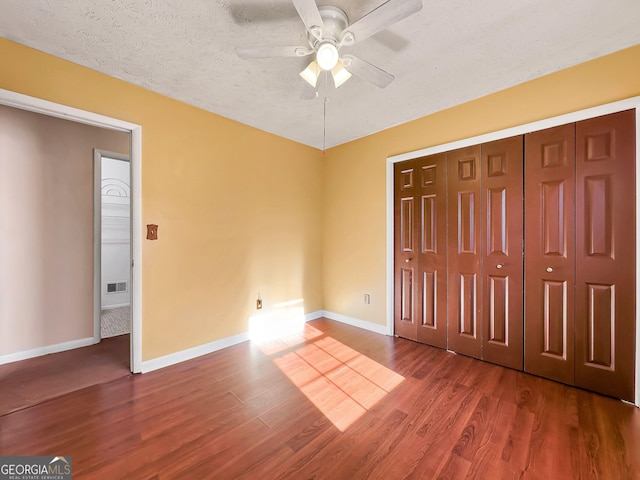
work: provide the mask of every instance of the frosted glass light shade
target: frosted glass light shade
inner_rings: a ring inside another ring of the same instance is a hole
[[[353,75],[345,69],[340,61],[331,71],[333,77],[334,83],[336,88],[338,88],[348,80]]]
[[[314,59],[301,73],[300,71],[300,76],[308,83],[315,88],[320,74],[322,70],[316,61]]]
[[[316,56],[316,60],[318,64],[322,69],[327,71],[331,70],[338,64],[339,58],[339,54],[336,46],[331,43],[326,42],[326,43],[321,44],[317,51]]]

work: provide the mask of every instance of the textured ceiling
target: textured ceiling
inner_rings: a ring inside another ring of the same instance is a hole
[[[300,100],[304,82],[298,75],[310,58],[283,58],[242,61],[234,52],[236,46],[263,45],[306,45],[304,27],[290,0],[1,0],[0,5],[0,36],[125,80],[229,118],[317,148],[329,148],[523,82],[640,43],[640,0],[424,0],[421,12],[341,52],[356,55],[395,75],[397,80],[383,90],[355,77],[331,93],[325,105],[324,99]],[[379,5],[384,0],[319,0],[318,5],[334,5],[344,9],[352,23]],[[326,137],[322,113],[326,105]]]

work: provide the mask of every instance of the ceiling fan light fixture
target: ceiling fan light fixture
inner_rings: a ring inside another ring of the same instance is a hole
[[[322,70],[316,61],[314,59],[301,73],[300,71],[300,76],[308,83],[315,88],[317,84],[317,81]]]
[[[353,75],[345,69],[340,61],[331,71],[333,77],[334,83],[336,88],[338,88],[348,80]]]
[[[328,71],[333,69],[338,63],[339,59],[339,55],[337,47],[333,43],[329,42],[322,42],[319,47],[316,54],[316,60],[319,66],[324,70]]]

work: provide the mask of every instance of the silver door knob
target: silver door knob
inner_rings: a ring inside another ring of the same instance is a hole
[[[547,266],[546,271],[550,273],[553,272],[553,268],[552,267],[548,267]]]
[[[409,263],[411,260],[412,259],[409,258],[405,259],[405,263]]]
[[[496,267],[498,269],[502,269],[504,265],[502,264],[497,264]]]

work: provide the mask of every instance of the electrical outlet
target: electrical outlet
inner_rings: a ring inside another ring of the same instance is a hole
[[[370,294],[364,294],[364,303],[366,304],[370,304],[371,299]]]
[[[260,298],[258,298],[256,302],[256,309],[262,309],[262,299]]]

